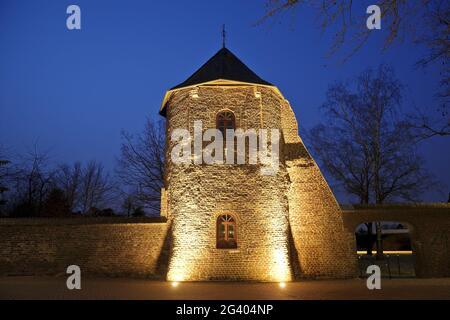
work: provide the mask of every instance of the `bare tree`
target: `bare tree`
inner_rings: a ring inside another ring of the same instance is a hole
[[[368,204],[370,201],[369,196],[373,175],[371,168],[370,145],[366,138],[367,123],[365,111],[359,107],[359,102],[357,96],[348,91],[344,84],[339,83],[330,87],[327,93],[327,101],[322,107],[328,117],[328,121],[322,124],[316,126],[306,133],[306,138],[310,141],[314,152],[318,154],[325,168],[336,180],[340,182],[348,193],[356,196],[360,204]]]
[[[105,173],[103,165],[95,161],[90,161],[82,171],[81,173],[81,177],[79,193],[79,200],[82,213],[86,214],[92,209],[104,206],[113,198],[114,186],[108,174]]]
[[[436,0],[432,1],[428,0],[428,2],[434,4],[427,6],[426,14],[424,14],[424,22],[427,27],[423,31],[417,41],[417,42],[425,44],[429,49],[428,55],[419,61],[418,64],[422,66],[426,66],[431,63],[437,63],[441,64],[441,84],[443,89],[439,95],[444,99],[447,109],[450,97],[450,3],[446,0]]]
[[[3,194],[9,190],[7,186],[6,185],[6,181],[5,181],[8,175],[7,171],[6,166],[8,166],[10,162],[7,160],[1,160],[0,158],[0,206],[2,206],[7,203],[6,202],[3,197]],[[0,213],[1,215],[1,210]]]
[[[67,217],[71,216],[72,212],[68,203],[67,198],[63,190],[56,188],[52,188],[49,192],[43,204],[43,209],[42,216],[47,217]]]
[[[125,212],[127,217],[131,217],[133,212],[135,209],[135,202],[132,195],[125,195],[124,200],[122,206],[122,208]]]
[[[450,0],[378,0],[371,3],[379,6],[381,10],[383,28],[388,30],[382,50],[390,47],[393,43],[408,40],[413,43],[428,47],[428,54],[418,61],[416,65],[424,67],[433,64],[441,65],[441,89],[438,95],[441,106],[439,113],[443,116],[438,118],[425,116],[420,112],[410,118],[409,126],[415,130],[415,134],[420,140],[435,136],[450,136],[450,18]],[[310,7],[316,12],[322,31],[332,30],[334,40],[330,47],[330,57],[345,46],[350,47],[350,51],[345,56],[344,61],[348,60],[352,55],[365,45],[373,32],[366,27],[367,16],[365,11],[361,10],[359,15],[355,13],[355,6],[359,5],[358,1],[345,0],[266,0],[266,14],[260,22],[279,15],[284,12],[292,12],[296,8],[306,9]]]
[[[314,127],[307,133],[306,137],[311,143],[312,150],[321,162],[324,168],[348,193],[357,196],[359,203],[364,204],[374,203],[379,204],[400,199],[405,199],[411,201],[417,200],[421,193],[430,188],[433,184],[429,174],[423,167],[424,161],[417,153],[413,134],[398,111],[400,107],[402,89],[391,68],[383,65],[375,71],[370,69],[364,72],[352,84],[337,83],[329,87],[326,101],[322,107],[325,112],[326,118],[325,122]],[[372,227],[368,225],[369,232]]]
[[[438,136],[442,137],[446,136],[450,136],[450,104],[442,104],[437,111],[438,114],[433,116],[433,113],[428,110],[425,110],[417,108],[415,113],[408,116],[406,124],[413,130],[414,138],[419,141]]]
[[[0,145],[0,215],[4,214],[3,213],[3,207],[6,203],[6,201],[4,197],[4,195],[9,189],[8,187],[10,178],[11,178],[12,173],[11,172],[11,161],[9,160],[9,156],[7,153],[6,148]]]
[[[10,216],[21,217],[67,216],[77,210],[83,213],[89,213],[92,208],[95,214],[108,215],[114,215],[110,205],[115,205],[116,187],[110,176],[105,170],[102,164],[92,160],[84,166],[79,161],[71,165],[65,164],[60,164],[56,168],[51,164],[49,152],[41,152],[36,143],[32,149],[23,156],[19,157],[15,166],[11,166],[9,161],[0,161],[0,177],[0,183],[2,191],[5,184],[11,192],[8,192],[8,207],[6,211]],[[4,149],[0,149],[0,159],[6,156]]]
[[[441,102],[437,110],[437,116],[428,116],[433,113],[428,110],[418,110],[409,120],[409,124],[414,130],[416,137],[421,140],[437,136],[450,136],[450,1],[434,1],[438,4],[428,10],[428,14],[425,18],[429,28],[424,31],[418,42],[426,44],[429,49],[429,54],[418,62],[418,66],[426,67],[430,64],[435,63],[440,65],[441,81],[441,91],[437,94]]]
[[[159,214],[160,210],[160,199],[161,189],[164,185],[164,158],[165,136],[165,127],[163,121],[156,123],[148,118],[143,132],[137,135],[132,135],[126,132],[122,132],[122,138],[121,155],[118,161],[117,173],[124,184],[126,191],[132,198],[136,206],[141,206],[149,210],[151,214]]]
[[[450,45],[448,22],[450,6],[447,0],[377,0],[370,4],[380,6],[383,28],[388,29],[383,48],[384,50],[396,41],[402,41],[407,38],[416,43],[421,43],[431,47],[430,56],[425,60],[429,62],[447,56]],[[361,4],[352,0],[266,0],[266,13],[258,23],[262,23],[268,19],[276,17],[285,12],[292,12],[297,8],[315,10],[322,32],[333,28],[334,40],[330,52],[334,53],[346,44],[351,44],[353,53],[362,47],[373,33],[366,26],[367,15],[365,9],[355,13],[355,7]]]
[[[54,172],[49,166],[50,158],[48,152],[41,152],[36,143],[32,150],[27,153],[21,160],[15,173],[11,187],[15,189],[14,209],[12,214],[18,216],[42,216],[43,203],[52,187]]]
[[[82,177],[82,167],[80,162],[76,162],[71,166],[67,164],[63,164],[59,165],[56,171],[54,179],[57,188],[63,191],[66,198],[69,209],[72,213],[80,204],[80,196]]]

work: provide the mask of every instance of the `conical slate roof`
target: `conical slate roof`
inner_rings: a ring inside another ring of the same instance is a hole
[[[171,90],[177,89],[220,79],[266,85],[273,85],[262,79],[251,70],[238,58],[229,50],[225,47],[220,50],[191,76],[184,82],[170,89]]]

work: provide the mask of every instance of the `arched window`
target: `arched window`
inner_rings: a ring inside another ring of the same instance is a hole
[[[229,111],[222,111],[217,114],[216,123],[217,121],[217,129],[221,131],[224,138],[226,135],[226,130],[229,129],[235,129],[235,117],[233,112]]]
[[[236,223],[234,218],[230,215],[226,214],[227,215],[222,215],[218,217],[217,222],[217,249],[226,249],[237,248],[236,233]]]

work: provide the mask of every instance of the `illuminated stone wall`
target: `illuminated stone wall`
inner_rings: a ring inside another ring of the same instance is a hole
[[[193,137],[194,121],[202,120],[204,129],[216,127],[216,113],[225,109],[233,111],[236,117],[236,127],[244,129],[275,128],[282,130],[281,157],[280,170],[275,177],[260,175],[259,167],[252,165],[174,165],[169,161],[167,165],[167,197],[169,218],[173,224],[173,241],[168,279],[174,281],[203,280],[247,280],[284,281],[299,277],[351,277],[356,275],[356,261],[351,243],[353,234],[344,228],[340,209],[330,189],[316,164],[306,150],[298,134],[298,126],[293,113],[287,101],[270,88],[250,86],[231,87],[221,86],[199,86],[198,97],[190,96],[191,89],[187,88],[173,94],[167,105],[167,128],[168,138],[176,128],[187,128]],[[225,212],[237,218],[238,248],[233,250],[216,249],[216,218]],[[168,159],[173,145],[169,140],[167,147]],[[255,96],[255,91],[262,93]]]
[[[399,222],[408,226],[410,233],[412,249],[415,257],[415,274],[421,278],[444,277],[450,277],[450,204],[446,203],[437,203],[433,204],[413,204],[385,205],[361,207],[343,211],[344,222],[348,230],[355,230],[360,224],[375,221],[384,221]],[[350,243],[356,248],[356,239],[353,238]]]
[[[354,244],[354,230],[349,230],[344,227],[341,210],[333,194],[316,163],[307,150],[298,134],[298,125],[291,107],[286,101],[282,114],[283,130],[285,142],[285,160],[291,183],[291,187],[289,191],[289,220],[297,259],[294,270],[297,277],[314,277],[339,278],[354,277],[357,273]]]
[[[124,276],[160,278],[164,278],[167,270],[168,250],[167,236],[168,224],[148,222],[148,219],[128,218],[80,218],[76,219],[0,219],[0,275],[52,275],[65,274],[68,265],[79,265],[83,275]]]
[[[168,275],[170,281],[211,280],[243,280],[286,281],[291,279],[291,269],[289,256],[288,227],[288,205],[287,192],[289,188],[289,179],[285,166],[281,167],[276,176],[262,176],[259,167],[254,165],[172,165],[169,160],[167,164],[167,192],[169,219],[173,224],[173,243]],[[281,128],[281,118],[279,98],[271,89],[260,88],[261,98],[255,97],[254,86],[246,87],[199,87],[198,98],[189,97],[189,89],[182,90],[173,95],[167,108],[167,116],[168,138],[174,129],[181,128],[189,129],[192,136],[194,121],[202,120],[204,129],[216,127],[216,113],[226,108],[234,112],[236,119],[236,127],[244,129],[250,128],[259,129],[262,123],[264,128]],[[225,213],[233,215],[237,221],[237,249],[216,249],[216,221],[218,216]],[[173,144],[169,142],[167,150],[169,158]]]

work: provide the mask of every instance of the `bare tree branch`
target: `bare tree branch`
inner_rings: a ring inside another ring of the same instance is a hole
[[[326,101],[322,107],[325,112],[326,118],[325,122],[314,127],[307,133],[306,137],[311,143],[312,150],[323,165],[325,170],[350,194],[356,196],[360,204],[377,203],[382,203],[400,198],[412,201],[417,200],[423,191],[433,186],[433,182],[430,176],[423,166],[423,161],[416,153],[414,140],[410,129],[405,121],[397,111],[401,102],[402,87],[395,77],[391,68],[383,65],[377,70],[368,70],[364,72],[352,83],[337,83],[329,87]]]
[[[127,201],[133,198],[137,206],[141,206],[148,209],[152,215],[158,215],[160,210],[160,197],[161,189],[164,185],[164,158],[165,136],[165,127],[163,122],[156,123],[148,119],[145,127],[142,133],[134,136],[126,132],[122,132],[122,140],[121,155],[118,161],[118,166],[116,172],[124,184],[128,194]]]
[[[450,109],[450,0],[378,0],[373,3],[381,8],[382,27],[388,30],[382,50],[386,50],[396,42],[401,42],[405,40],[428,47],[428,54],[417,62],[417,66],[425,67],[431,64],[439,64],[441,72],[441,79],[437,97],[445,110]],[[366,27],[367,16],[365,11],[355,19],[354,10],[355,3],[351,0],[266,0],[266,15],[258,22],[261,23],[284,12],[290,11],[295,8],[308,9],[312,7],[321,22],[320,27],[322,32],[331,31],[334,36],[329,49],[328,57],[332,56],[345,47],[347,52],[341,62],[346,62],[366,44],[373,32]],[[449,113],[448,112],[440,119],[420,119],[420,115],[415,118],[420,121],[410,124],[418,130],[417,135],[423,139],[435,136],[447,136],[450,119]]]

